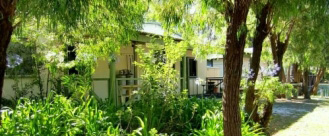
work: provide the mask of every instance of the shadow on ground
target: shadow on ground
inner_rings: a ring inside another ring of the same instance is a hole
[[[301,118],[307,114],[313,112],[313,110],[317,107],[324,106],[328,106],[329,104],[328,98],[327,100],[315,99],[310,100],[298,99],[289,100],[281,99],[277,99],[273,109],[273,114],[271,122],[270,121],[268,132],[272,135],[276,133],[281,130],[288,128],[288,127],[296,122]]]

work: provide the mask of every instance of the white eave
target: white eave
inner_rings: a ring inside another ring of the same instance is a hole
[[[156,22],[146,22],[148,23],[144,23],[142,26],[142,30],[139,30],[139,32],[153,35],[164,36],[164,32],[165,32],[161,26],[161,24]],[[178,34],[174,34],[170,36],[173,38],[179,40],[183,40],[181,36]]]
[[[244,49],[244,53],[247,53],[252,54],[253,52],[253,48],[252,47],[250,48],[246,48]]]
[[[224,55],[222,54],[209,54],[208,56],[207,54],[207,59],[220,59],[224,58]],[[248,54],[252,54],[253,50],[253,48],[245,48],[244,51],[244,53]]]
[[[223,58],[223,55],[221,54],[209,54],[207,57],[207,59],[219,59]]]

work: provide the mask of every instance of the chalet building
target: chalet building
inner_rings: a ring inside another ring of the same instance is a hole
[[[139,89],[141,81],[142,69],[134,65],[134,61],[139,62],[138,55],[136,51],[137,46],[148,46],[151,42],[151,36],[163,36],[164,31],[158,23],[149,23],[145,23],[138,37],[134,38],[131,43],[131,45],[121,47],[120,52],[115,62],[110,62],[106,59],[97,59],[97,66],[93,75],[93,90],[99,98],[104,99],[110,97],[109,92],[114,93],[116,104],[122,104],[131,99],[133,90],[134,91]],[[181,91],[184,88],[188,89],[188,95],[215,94],[220,94],[224,87],[223,81],[224,71],[224,56],[219,54],[214,54],[208,55],[207,59],[203,60],[195,57],[192,53],[193,49],[189,49],[186,53],[186,57],[183,58],[181,62],[177,62],[173,67],[177,72],[177,78],[180,78],[180,86],[177,90]],[[7,76],[4,82],[3,97],[8,98],[16,97],[12,86],[16,82]],[[243,69],[249,69],[250,52],[248,48],[243,59]],[[19,80],[20,84],[25,84],[31,82],[35,78],[27,76],[23,76],[17,80]],[[183,40],[180,35],[171,35],[177,42]],[[205,82],[199,85],[195,82],[202,78]],[[39,88],[35,85],[31,91],[38,92]],[[42,74],[42,78],[46,79],[47,73],[45,70]],[[158,39],[154,42],[163,44],[162,40]],[[67,55],[74,59],[74,55],[72,52]],[[48,86],[46,82],[44,82],[44,87]],[[74,73],[74,70],[69,72]]]

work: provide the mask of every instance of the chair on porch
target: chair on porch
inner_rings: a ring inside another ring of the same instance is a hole
[[[120,92],[120,96],[118,97],[122,97],[120,99],[121,104],[128,105],[132,102],[137,98],[136,95],[137,94],[133,92],[135,91],[139,91],[137,90],[141,87],[138,85],[122,85],[124,86],[119,86],[121,87]]]

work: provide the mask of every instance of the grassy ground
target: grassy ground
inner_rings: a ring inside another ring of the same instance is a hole
[[[272,119],[270,123],[269,130],[270,134],[274,136],[329,136],[329,99],[316,97],[311,100],[303,100],[302,98],[294,100],[277,99],[273,111],[273,115]]]

